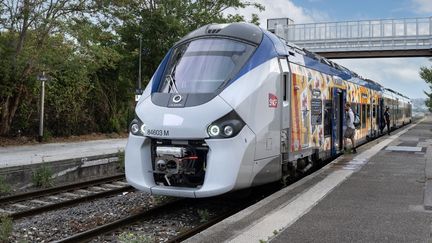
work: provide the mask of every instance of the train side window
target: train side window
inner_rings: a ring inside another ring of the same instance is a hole
[[[369,120],[370,117],[370,105],[368,104],[367,106],[366,115]]]
[[[357,105],[355,103],[351,103],[351,108],[354,114],[357,114],[358,110],[357,112]]]
[[[361,106],[361,112],[362,128],[365,128],[366,126],[366,106],[367,105],[363,104]]]
[[[331,122],[332,106],[332,102],[327,100],[325,101],[324,114],[324,136],[328,136],[331,135]]]
[[[377,106],[375,105],[373,105],[373,112],[372,110],[373,114],[373,118],[376,118],[376,114]]]

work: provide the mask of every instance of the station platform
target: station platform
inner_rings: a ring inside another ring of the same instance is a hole
[[[358,148],[358,153],[343,155],[320,170],[285,188],[189,239],[185,242],[337,242],[432,242],[431,232],[432,220],[432,118],[428,117],[394,131],[391,136],[384,136]]]
[[[32,165],[45,162],[49,162],[60,161],[78,158],[110,154],[116,153],[120,151],[124,151],[126,145],[127,139],[104,139],[102,140],[97,140],[77,142],[61,143],[54,143],[31,145],[0,147],[0,169],[3,168],[21,166]]]

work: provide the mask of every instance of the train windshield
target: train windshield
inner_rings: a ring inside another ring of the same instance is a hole
[[[165,70],[162,83],[158,92],[167,93],[213,93],[238,72],[251,55],[255,47],[251,45],[244,43],[228,39],[221,39],[214,38],[210,39],[199,39],[180,45],[174,49],[168,65]]]

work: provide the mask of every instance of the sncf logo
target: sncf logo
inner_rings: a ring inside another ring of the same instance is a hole
[[[268,104],[270,108],[277,108],[278,103],[278,99],[277,96],[271,93],[269,93]]]

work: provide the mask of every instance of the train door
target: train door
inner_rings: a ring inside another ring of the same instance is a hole
[[[385,125],[384,120],[384,100],[383,98],[379,98],[378,101],[378,108],[377,115],[376,120],[377,118],[377,124],[379,124],[379,130],[382,131]]]
[[[399,100],[400,99],[396,98],[395,103],[394,117],[395,121],[394,123],[396,124],[394,125],[395,127],[399,126]]]
[[[378,123],[376,118],[377,116],[377,102],[375,98],[373,98],[372,101],[372,108],[371,113],[372,111],[371,119],[372,137],[374,137],[376,135],[377,127],[379,123]]]
[[[289,142],[290,112],[290,93],[291,87],[290,82],[291,84],[289,65],[287,59],[280,59],[280,66],[282,73],[281,88],[281,92],[280,97],[282,97],[281,112],[281,138],[280,145],[282,157],[282,161],[288,160]]]
[[[346,97],[346,91],[339,88],[334,88],[332,94],[333,99],[332,108],[333,111],[331,123],[332,123],[332,133],[331,152],[332,156],[336,154],[343,149],[343,128],[345,124],[345,113],[344,109]]]

